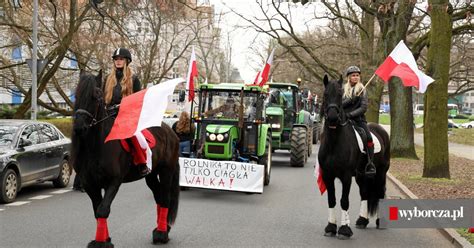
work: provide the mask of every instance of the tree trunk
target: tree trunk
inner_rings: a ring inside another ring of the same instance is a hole
[[[424,102],[424,162],[423,177],[446,178],[450,178],[447,130],[447,108],[450,56],[452,29],[451,15],[448,12],[448,0],[430,0],[429,3],[431,10],[431,26],[430,45],[428,50],[427,67],[428,74],[432,76],[435,80],[429,87],[425,95]]]
[[[390,108],[391,122],[391,158],[397,157],[410,158],[418,159],[414,146],[414,135],[412,107],[412,89],[409,87],[404,87],[400,79],[393,76],[389,83]]]
[[[364,30],[360,30],[362,55],[363,57],[362,62],[361,60],[362,71],[368,73],[364,73],[364,85],[369,80],[377,65],[378,61],[375,60],[375,40],[374,36],[375,30],[375,16],[366,12],[363,12],[361,20],[361,24],[364,28]],[[366,113],[366,117],[368,122],[378,123],[379,117],[379,113],[380,101],[384,85],[377,82],[377,78],[374,78],[371,83],[367,86],[368,98],[368,109]]]
[[[392,77],[389,83],[390,111],[391,121],[390,137],[391,139],[391,157],[417,158],[414,143],[414,135],[412,105],[412,89],[408,87],[403,86],[399,78]],[[397,13],[393,13],[393,17],[389,20],[383,19],[384,15],[379,17],[379,22],[384,25],[381,29],[384,34],[383,44],[386,58],[399,41],[406,39],[407,31],[414,7],[414,2],[407,0],[398,0],[398,6]]]

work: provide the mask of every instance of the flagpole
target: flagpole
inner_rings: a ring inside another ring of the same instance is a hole
[[[357,96],[359,96],[364,89],[365,91],[365,89],[371,82],[375,76],[376,75],[375,72],[372,76],[364,86],[362,90],[357,93]]]

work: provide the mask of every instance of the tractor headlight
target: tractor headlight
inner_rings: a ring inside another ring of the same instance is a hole
[[[215,134],[211,134],[210,133],[209,138],[211,141],[215,141],[216,139],[216,135]]]
[[[217,135],[217,139],[219,142],[223,141],[224,137],[224,135],[220,134]]]
[[[273,123],[272,125],[271,123],[271,128],[276,128],[276,129],[280,128],[280,124],[278,123]]]

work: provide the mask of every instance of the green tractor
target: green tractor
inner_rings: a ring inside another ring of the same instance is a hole
[[[313,129],[312,134],[313,135],[312,142],[313,144],[317,144],[317,143],[319,139],[320,129],[321,123],[319,115],[319,106],[317,100],[317,96],[315,96],[311,95],[310,89],[304,88],[302,89],[301,90],[301,105],[304,110],[308,112],[309,112],[312,125]]]
[[[280,149],[285,150],[289,150],[291,154],[290,159],[290,165],[293,167],[303,167],[307,161],[307,158],[312,155],[313,132],[313,121],[309,112],[304,110],[298,85],[289,83],[268,83],[269,95],[266,102],[266,112],[267,122],[271,125],[272,141],[273,150]]]
[[[196,130],[195,141],[191,148],[190,157],[192,158],[209,160],[223,164],[227,161],[234,161],[243,163],[263,165],[263,185],[268,185],[270,181],[272,158],[271,128],[265,123],[264,112],[266,95],[266,91],[259,86],[230,83],[223,83],[221,84],[204,84],[200,85],[197,92],[199,97],[197,106],[193,107],[192,120],[196,125]]]

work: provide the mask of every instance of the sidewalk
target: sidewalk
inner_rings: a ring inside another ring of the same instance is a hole
[[[457,156],[469,159],[474,160],[474,147],[472,146],[454,143],[449,142],[448,145],[449,149],[449,153]],[[420,146],[424,146],[423,135],[424,134],[416,133],[415,131],[414,140],[415,144]],[[390,135],[390,125],[382,125],[382,126]]]

